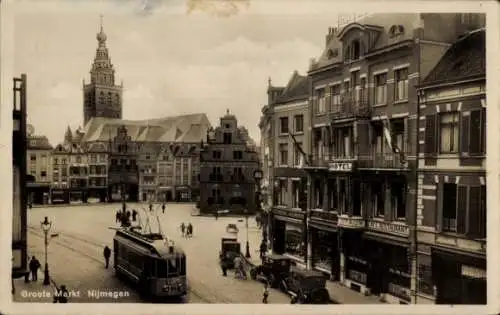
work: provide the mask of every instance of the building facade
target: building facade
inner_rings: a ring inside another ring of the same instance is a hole
[[[440,304],[486,304],[486,193],[487,189],[486,176],[486,48],[485,30],[481,29],[468,34],[456,42],[447,52],[420,86],[420,108],[419,141],[420,145],[419,164],[419,190],[417,214],[418,232],[418,301]]]
[[[111,61],[106,43],[107,37],[103,30],[102,21],[100,31],[96,37],[98,42],[98,46],[92,67],[90,73],[90,83],[83,82],[83,91],[84,107],[83,111],[84,117],[84,126],[93,117],[101,117],[122,119],[122,98],[123,84],[117,85],[115,82],[115,72],[114,67]]]
[[[254,213],[256,209],[254,171],[259,168],[258,154],[253,144],[249,143],[248,133],[239,126],[236,117],[230,114],[228,110],[226,115],[220,118],[220,125],[207,133],[207,141],[203,145],[200,155],[200,213],[214,213],[220,210],[228,210],[235,213]]]
[[[144,201],[152,201],[156,200],[157,178],[157,151],[155,147],[148,144],[142,145],[142,150],[138,154],[139,180],[139,200]]]
[[[484,16],[477,14],[372,14],[339,29],[331,27],[326,36],[325,48],[318,60],[312,60],[309,71],[310,87],[310,162],[302,168],[307,174],[307,212],[279,207],[279,199],[273,206],[273,214],[300,219],[305,216],[306,228],[301,238],[307,245],[302,244],[301,259],[306,267],[316,269],[330,275],[331,279],[362,293],[376,295],[388,303],[404,304],[422,302],[417,291],[417,214],[418,170],[417,161],[419,124],[418,99],[416,86],[426,77],[454,42],[469,31],[484,25]],[[273,236],[278,236],[274,226]],[[436,34],[435,29],[444,30]]]
[[[45,204],[49,203],[50,187],[52,180],[52,173],[50,172],[51,166],[51,154],[52,148],[46,136],[39,136],[29,133],[27,141],[27,173],[34,177],[34,181],[27,183],[30,204]],[[34,130],[32,126],[29,126],[30,132]]]
[[[51,169],[52,173],[52,180],[50,194],[50,201],[52,204],[61,203],[70,203],[69,176],[69,166],[71,153],[71,148],[66,144],[58,144],[52,152],[51,157],[52,165]]]
[[[83,147],[86,148],[88,165],[88,199],[93,202],[106,202],[108,198],[107,194],[108,180],[108,165],[109,143],[92,143],[89,145]]]
[[[310,145],[309,114],[309,80],[307,76],[300,76],[296,70],[285,87],[274,87],[269,84],[268,91],[269,110],[273,112],[269,120],[272,127],[272,146],[269,151],[272,157],[273,171],[271,182],[273,189],[272,204],[275,206],[269,219],[271,233],[270,240],[274,252],[291,256],[298,264],[305,264],[305,257],[307,242],[306,235],[306,216],[299,199],[307,189],[307,174],[303,168],[307,165]],[[268,157],[268,165],[271,162]]]
[[[26,75],[22,73],[21,77],[13,79],[13,96],[14,94],[13,112],[12,157],[13,167],[12,172],[13,188],[12,227],[12,279],[13,279],[24,277],[27,282],[29,273],[28,264],[27,241],[27,203],[28,197],[26,183],[27,185],[27,124],[26,120],[27,114],[27,101],[26,97],[27,81]],[[12,280],[12,294],[15,294],[14,281]],[[30,174],[30,179],[34,179]]]

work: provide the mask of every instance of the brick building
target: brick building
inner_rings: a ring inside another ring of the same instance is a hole
[[[309,146],[310,132],[307,127],[309,123],[309,107],[308,100],[309,84],[308,77],[299,75],[296,70],[285,87],[273,87],[269,82],[268,93],[269,111],[273,111],[271,117],[273,128],[271,152],[274,159],[272,163],[274,167],[271,183],[273,187],[273,203],[275,207],[270,218],[272,235],[271,236],[273,250],[277,253],[290,255],[300,263],[304,263],[307,241],[304,237],[306,228],[305,214],[299,207],[299,195],[306,189],[307,174],[303,169]]]
[[[50,194],[50,203],[70,203],[69,182],[69,169],[70,151],[70,147],[66,144],[57,144],[51,154],[51,160],[52,168],[51,166],[52,178]]]
[[[87,154],[88,168],[89,169],[88,176],[88,197],[91,201],[96,202],[94,201],[104,202],[107,200],[108,174],[108,167],[109,143],[91,143],[89,146],[85,145]]]
[[[416,86],[426,77],[454,42],[469,31],[484,25],[485,15],[464,13],[436,14],[415,13],[411,14],[372,14],[339,29],[331,27],[326,36],[325,48],[318,60],[312,60],[309,72],[310,84],[310,123],[311,131],[310,164],[302,168],[308,173],[308,211],[300,215],[307,216],[307,229],[302,238],[307,241],[306,251],[300,259],[306,266],[329,274],[331,278],[357,291],[377,295],[389,303],[419,303],[417,291],[416,212],[417,198],[417,186],[418,101]],[[299,218],[298,211],[273,207],[272,214]]]
[[[213,213],[219,210],[229,210],[235,213],[241,213],[247,210],[249,214],[255,212],[255,185],[254,172],[259,166],[258,154],[256,151],[255,144],[250,141],[247,131],[238,125],[236,117],[230,114],[228,110],[226,115],[220,118],[220,125],[207,133],[207,141],[203,145],[200,154],[200,212],[205,213]]]
[[[52,180],[52,173],[50,172],[51,166],[51,154],[52,148],[46,136],[33,135],[34,128],[30,125],[28,128],[31,134],[28,134],[27,145],[27,173],[34,177],[34,181],[27,183],[29,198],[29,202],[32,204],[47,204],[49,201],[50,187]]]
[[[420,109],[419,142],[420,146],[419,163],[419,189],[417,215],[418,229],[418,294],[419,301],[441,304],[486,304],[486,114],[486,47],[485,30],[481,29],[466,35],[454,44],[422,83],[420,87]]]

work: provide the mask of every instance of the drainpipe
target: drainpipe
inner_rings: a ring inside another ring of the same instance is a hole
[[[412,221],[410,228],[410,261],[411,275],[410,290],[411,304],[417,304],[417,265],[418,267],[417,258],[418,260],[417,247],[418,235],[417,231],[418,221],[417,222],[419,204],[418,203],[419,177],[419,158],[420,148],[419,139],[420,111],[420,93],[417,89],[417,98],[415,132],[416,133],[415,140],[415,165],[413,173],[414,187],[414,196],[415,196],[413,213],[411,217]],[[417,86],[420,84],[421,66],[420,32],[415,42],[418,50],[416,61],[419,75]]]

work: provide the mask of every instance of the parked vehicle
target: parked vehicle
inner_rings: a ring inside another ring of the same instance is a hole
[[[288,276],[290,270],[291,262],[290,258],[282,255],[273,254],[265,256],[262,264],[251,269],[250,275],[253,280],[264,281],[268,282],[272,288],[283,287],[284,281]]]
[[[234,258],[241,255],[241,246],[239,242],[238,243],[237,238],[229,238],[223,237],[221,240],[221,250],[219,253],[219,258],[222,253],[225,253],[227,258],[229,258],[227,264],[227,268],[230,269],[234,268]]]
[[[326,281],[327,279],[325,275],[317,271],[301,269],[294,267],[292,267],[287,278],[284,281],[283,287],[282,289],[292,297],[296,299],[299,304],[326,304],[330,303],[330,298],[328,290],[326,288]]]

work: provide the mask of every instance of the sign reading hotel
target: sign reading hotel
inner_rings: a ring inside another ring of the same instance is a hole
[[[340,162],[338,163],[329,163],[329,171],[337,172],[342,171],[346,172],[352,171],[353,165],[352,163]]]

